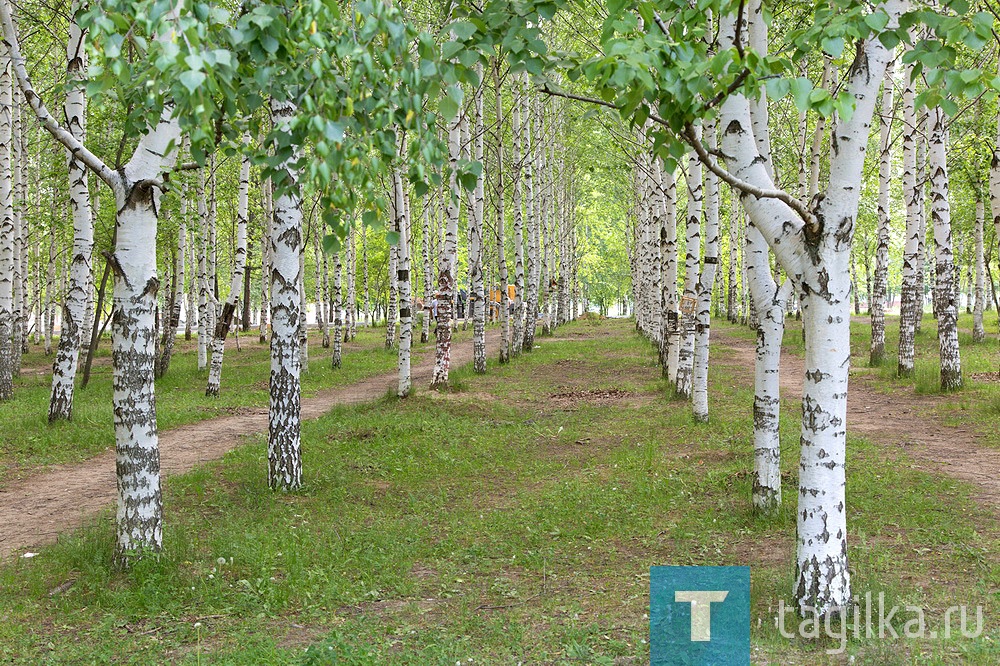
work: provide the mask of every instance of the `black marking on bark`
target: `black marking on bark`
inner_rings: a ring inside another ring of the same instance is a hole
[[[150,295],[155,298],[161,283],[157,277],[153,276],[147,282],[142,293],[140,294],[140,298]]]
[[[738,120],[734,119],[727,126],[724,133],[728,135],[733,134],[739,135],[745,133],[745,131],[741,124]]]

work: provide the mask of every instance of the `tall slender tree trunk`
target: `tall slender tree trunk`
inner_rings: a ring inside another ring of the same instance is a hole
[[[398,304],[398,288],[397,277],[399,250],[397,245],[390,245],[389,249],[387,266],[388,276],[388,298],[386,311],[385,349],[390,350],[395,346],[397,333],[396,323]]]
[[[521,98],[524,94],[520,78],[515,78],[512,112],[513,154],[514,164],[512,202],[513,214],[514,275],[514,305],[511,355],[515,357],[519,355],[523,347],[525,306],[524,299],[525,277],[524,262],[524,234],[522,191],[522,176],[525,159],[522,149],[525,119],[523,115]]]
[[[301,486],[302,468],[300,430],[300,409],[301,403],[299,339],[300,297],[300,255],[302,251],[302,214],[297,172],[289,159],[284,165],[286,190],[274,200],[274,212],[270,227],[270,253],[271,359],[268,458],[268,484],[270,488],[286,491],[297,489]],[[287,126],[295,112],[294,104],[271,99],[270,105],[273,122],[279,127]]]
[[[49,235],[48,262],[47,266],[44,321],[44,352],[46,356],[52,355],[52,343],[54,331],[56,300],[56,269],[58,256],[57,251],[55,229],[49,228]],[[13,227],[13,207],[11,207],[12,223]],[[13,291],[12,293],[12,318],[13,316]],[[12,246],[12,263],[13,261],[13,244]],[[13,358],[11,362],[13,372]]]
[[[976,343],[984,341],[986,336],[983,320],[985,291],[984,286],[985,275],[984,268],[984,233],[985,211],[984,203],[981,198],[977,198],[974,236],[975,244],[974,255],[975,272],[972,340]]]
[[[797,580],[794,593],[799,609],[812,608],[821,616],[850,605],[851,595],[847,550],[846,499],[846,437],[847,391],[850,357],[849,271],[851,242],[858,208],[868,133],[880,83],[892,55],[875,36],[858,44],[858,50],[842,89],[857,102],[850,120],[838,119],[831,131],[829,181],[823,193],[802,216],[777,198],[759,197],[745,190],[742,197],[743,205],[799,291],[806,338],[797,519]],[[719,126],[724,127],[721,151],[731,172],[744,182],[763,189],[775,188],[755,142],[748,99],[734,94],[721,104]],[[735,20],[730,16],[723,19],[719,39],[725,45],[732,45],[736,34]],[[891,0],[882,6],[894,27],[905,7],[905,3]]]
[[[946,391],[958,389],[962,384],[961,362],[958,338],[958,304],[954,286],[955,276],[953,264],[952,240],[946,148],[948,137],[945,125],[945,114],[939,106],[931,110],[928,120],[928,165],[931,181],[931,188],[933,229],[936,252],[936,269],[935,298],[937,303],[941,388]]]
[[[0,400],[10,400],[13,396],[13,386],[14,366],[12,340],[14,321],[13,303],[14,289],[14,217],[12,193],[12,99],[11,56],[6,45],[0,43]]]
[[[660,190],[658,197],[662,207],[659,232],[661,284],[661,294],[660,299],[662,314],[661,319],[662,331],[660,336],[659,355],[662,376],[672,384],[676,384],[677,370],[677,362],[679,358],[679,320],[677,282],[678,255],[676,213],[676,181],[673,171],[663,170],[657,157],[657,168],[660,172]]]
[[[468,307],[471,311],[473,323],[473,371],[481,374],[486,372],[485,303],[483,267],[483,222],[485,198],[484,175],[481,171],[477,179],[468,223],[470,289]],[[474,138],[474,158],[478,163],[483,164],[484,152],[483,89],[484,83],[477,88],[474,100],[475,115]],[[477,70],[482,81],[482,67],[478,66]]]
[[[719,229],[719,186],[718,177],[709,171],[705,176],[705,246],[704,263],[696,288],[696,308],[695,341],[692,395],[693,415],[696,422],[709,422],[708,396],[709,347],[712,295],[718,261]],[[705,129],[705,140],[708,146],[715,150],[715,124],[708,124]]]
[[[437,304],[436,345],[435,366],[432,378],[432,388],[447,386],[450,368],[453,308],[457,265],[457,244],[461,194],[457,176],[457,165],[460,155],[460,117],[456,117],[449,127],[448,138],[449,155],[451,164],[450,185],[450,194],[446,208],[447,222],[443,250],[440,255],[438,288],[436,294]]]
[[[536,177],[541,171],[538,167],[541,133],[538,127],[537,101],[528,86],[522,99],[524,119],[524,133],[526,145],[525,174],[526,195],[527,267],[527,283],[525,289],[525,323],[523,351],[533,351],[538,309],[540,268],[538,240],[541,210],[537,200],[537,191],[541,189],[536,183]]]
[[[236,242],[232,275],[229,292],[221,314],[217,321],[213,337],[211,365],[206,390],[206,396],[218,396],[220,389],[222,369],[226,338],[233,322],[238,298],[242,287],[247,257],[247,232],[249,212],[249,193],[250,159],[245,154],[242,159],[238,188]],[[244,137],[244,142],[249,140]]]
[[[299,257],[299,284],[298,288],[299,302],[299,316],[298,327],[300,366],[300,372],[308,372],[309,366],[308,339],[307,304],[305,284],[305,239],[304,237]]]
[[[162,335],[162,350],[155,373],[157,378],[165,376],[169,369],[177,334],[183,300],[185,295],[184,284],[184,267],[185,263],[187,230],[183,218],[179,224],[176,250],[174,256],[173,283],[173,290],[170,302],[170,309]]]
[[[500,283],[497,288],[496,301],[497,314],[501,322],[501,336],[499,362],[503,364],[509,363],[511,350],[511,323],[508,309],[507,286],[509,279],[505,243],[505,197],[503,167],[504,163],[503,138],[504,114],[499,61],[494,60],[493,65],[496,125],[496,185],[494,194],[496,201],[496,232],[497,264]]]
[[[314,294],[316,305],[316,313],[317,325],[322,336],[321,345],[324,349],[330,347],[330,338],[328,320],[329,308],[328,287],[326,277],[326,258],[320,247],[319,225],[317,225],[312,242],[315,266]]]
[[[22,355],[25,350],[25,291],[23,277],[25,246],[25,236],[23,208],[24,204],[22,184],[22,166],[25,157],[22,139],[22,127],[20,109],[21,101],[18,87],[13,85],[12,132],[12,205],[14,227],[13,294],[12,369],[14,377],[19,377],[22,363]],[[65,304],[67,291],[64,281],[62,292]],[[77,322],[77,339],[79,339],[79,322]],[[65,331],[65,317],[61,327]]]
[[[271,180],[267,179],[262,184],[262,203],[264,218],[261,240],[262,277],[261,282],[261,307],[259,319],[259,341],[262,345],[267,339],[267,332],[270,314],[271,270],[271,248],[270,237],[274,219],[273,188]]]
[[[333,254],[334,272],[333,301],[332,313],[334,321],[333,341],[332,342],[333,346],[331,362],[331,368],[336,369],[342,368],[342,341],[344,336],[342,334],[343,321],[342,284],[342,266],[339,252]]]
[[[208,250],[209,237],[208,233],[209,219],[208,207],[206,199],[208,187],[204,169],[199,171],[199,189],[197,206],[199,217],[198,274],[198,327],[197,332],[198,338],[197,355],[198,371],[207,370],[208,362],[208,330],[211,319],[208,311],[212,306],[209,293]]]
[[[681,330],[679,344],[679,355],[676,384],[676,394],[681,398],[690,399],[692,395],[695,325],[697,310],[696,288],[699,282],[699,271],[701,248],[701,224],[703,208],[703,187],[702,166],[696,154],[692,153],[689,161],[687,177],[688,191],[688,205],[686,223],[686,247],[685,280],[681,310]]]
[[[903,111],[902,156],[903,169],[902,180],[903,197],[906,209],[906,226],[903,258],[898,347],[897,376],[907,377],[912,374],[914,366],[915,333],[922,311],[922,295],[919,284],[920,261],[921,203],[920,191],[923,185],[917,181],[917,150],[918,132],[915,105],[914,85],[911,81],[912,65],[905,65],[903,77],[902,107]]]
[[[361,229],[362,241],[363,282],[363,301],[364,325],[367,327],[371,326],[371,316],[369,286],[369,270],[367,248],[367,226],[362,225]]]
[[[879,174],[878,217],[876,236],[875,268],[869,296],[869,307],[872,331],[870,350],[870,365],[875,366],[882,364],[885,354],[885,308],[888,270],[890,223],[889,196],[891,172],[891,139],[890,134],[893,109],[893,92],[894,78],[891,66],[886,72],[881,100]]]
[[[352,226],[348,231],[347,253],[348,257],[346,274],[347,290],[347,299],[342,309],[344,313],[344,341],[352,340],[356,337],[357,323],[356,288],[356,253],[355,234]]]
[[[408,397],[411,387],[411,378],[410,355],[412,343],[412,306],[410,268],[408,205],[406,205],[402,174],[397,168],[392,174],[394,211],[394,226],[398,236],[398,256],[397,279],[399,287],[399,305],[400,333],[397,369],[398,373],[397,395],[402,398]],[[405,156],[406,148],[405,137],[400,151]]]

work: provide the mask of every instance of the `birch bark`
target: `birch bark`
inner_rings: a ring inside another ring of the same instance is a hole
[[[983,342],[986,336],[983,320],[985,291],[984,290],[984,233],[985,211],[984,202],[979,197],[976,202],[976,211],[974,235],[975,245],[974,254],[975,272],[974,295],[973,324],[972,338],[974,343]]]
[[[233,270],[229,292],[221,314],[216,324],[213,338],[211,364],[206,390],[206,396],[217,396],[220,390],[221,378],[226,339],[233,322],[237,301],[242,287],[247,257],[247,233],[249,210],[249,191],[250,159],[245,154],[242,158],[238,189],[236,241]]]
[[[871,324],[870,365],[875,366],[881,365],[885,355],[885,309],[889,255],[890,217],[891,139],[891,129],[894,79],[892,67],[888,67],[885,75],[881,100],[880,129],[878,216],[876,236],[875,267],[869,295],[869,308]]]
[[[931,205],[936,256],[936,267],[935,298],[937,305],[941,388],[946,391],[955,390],[962,386],[961,360],[958,338],[958,306],[956,294],[949,195],[949,180],[945,148],[948,140],[944,111],[939,107],[934,107],[928,117],[928,166],[931,183]]]
[[[302,467],[300,433],[300,412],[301,400],[300,383],[301,361],[299,352],[300,284],[300,255],[302,251],[302,213],[297,170],[292,166],[294,158],[284,164],[288,186],[285,192],[274,199],[274,211],[270,232],[270,258],[271,356],[268,461],[268,484],[270,488],[286,491],[298,489],[301,485]],[[295,112],[294,103],[271,99],[270,108],[274,124],[281,127],[290,123]]]

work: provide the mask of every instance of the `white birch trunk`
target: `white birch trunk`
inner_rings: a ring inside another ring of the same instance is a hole
[[[512,201],[513,213],[514,285],[514,302],[511,356],[515,357],[519,355],[523,347],[525,305],[524,300],[525,277],[524,264],[524,227],[522,213],[523,209],[522,176],[525,157],[522,150],[524,120],[521,99],[523,92],[520,78],[514,78],[514,96],[512,110],[513,153],[514,165]],[[506,285],[501,286],[506,290]]]
[[[394,245],[390,245],[388,255],[389,259],[387,267],[388,275],[388,299],[386,307],[385,349],[390,350],[395,346],[397,329],[396,326],[396,321],[398,302],[398,287],[397,283],[398,257],[398,247]]]
[[[207,180],[203,168],[199,172],[199,189],[197,206],[199,218],[198,273],[198,324],[197,333],[198,337],[197,358],[199,372],[208,368],[208,330],[210,322],[209,309],[211,305],[209,294],[208,249],[208,231]]]
[[[928,119],[928,164],[931,186],[931,206],[936,254],[936,271],[935,294],[937,306],[941,388],[946,391],[955,390],[962,386],[961,362],[958,338],[958,304],[954,286],[955,278],[949,197],[949,178],[947,169],[946,150],[948,135],[945,126],[945,114],[939,106],[931,110]]]
[[[501,84],[500,66],[498,61],[494,61],[495,116],[498,129],[496,149],[496,186],[494,195],[496,200],[497,213],[496,222],[496,243],[499,280],[496,309],[501,323],[501,336],[499,362],[504,365],[509,362],[511,350],[511,325],[506,288],[509,280],[505,243],[505,198],[503,170],[504,164],[503,137],[504,115]]]
[[[270,231],[270,252],[271,360],[268,455],[268,484],[272,489],[293,490],[301,486],[302,466],[300,432],[300,411],[301,401],[299,340],[300,296],[300,255],[302,251],[302,214],[297,172],[290,159],[285,165],[287,191],[275,198]],[[270,106],[274,123],[280,127],[289,124],[295,112],[294,104],[271,99]]]
[[[398,372],[397,396],[401,398],[408,397],[411,387],[411,372],[410,355],[412,343],[412,307],[408,227],[409,229],[408,210],[405,200],[402,175],[397,168],[392,174],[394,209],[395,215],[394,226],[398,236],[398,256],[397,279],[399,290],[399,306],[400,332],[397,368]],[[405,138],[401,152],[405,155]]]
[[[974,234],[975,246],[974,253],[975,274],[974,293],[973,324],[972,338],[975,343],[984,342],[986,335],[983,320],[985,291],[984,286],[985,277],[984,264],[984,234],[985,212],[984,203],[980,197],[976,202],[976,213]]]
[[[869,307],[871,326],[870,365],[877,366],[883,362],[885,353],[885,304],[886,298],[889,256],[890,216],[891,138],[890,134],[893,109],[893,88],[894,80],[892,68],[888,67],[886,72],[881,99],[878,213],[876,236],[875,266],[869,299]]]
[[[450,368],[453,308],[457,267],[457,244],[461,194],[457,176],[457,166],[460,154],[460,117],[456,118],[449,127],[448,142],[451,169],[449,182],[450,196],[446,207],[447,221],[443,250],[440,255],[438,290],[435,296],[437,301],[436,346],[435,365],[432,378],[432,388],[447,386]]]
[[[718,262],[719,230],[719,186],[718,177],[709,171],[705,176],[705,244],[704,263],[696,288],[696,317],[692,396],[693,415],[696,422],[709,422],[708,396],[709,347],[712,294]],[[708,124],[705,129],[705,141],[708,146],[715,150],[715,124]]]
[[[332,369],[339,369],[342,365],[342,343],[343,337],[342,333],[343,323],[342,282],[342,266],[339,252],[333,254],[334,272],[333,301],[332,315],[334,320],[333,345],[331,364]]]
[[[355,234],[352,226],[348,233],[348,256],[346,276],[347,288],[347,303],[342,305],[344,328],[344,341],[352,340],[356,337],[357,321],[356,294],[356,253]]]
[[[320,247],[320,241],[321,223],[316,226],[313,234],[312,243],[315,267],[314,295],[316,306],[316,313],[317,325],[321,334],[321,346],[329,349],[330,339],[328,322],[329,312],[329,303],[327,278],[326,258]]]
[[[922,311],[922,295],[919,291],[918,273],[919,269],[921,200],[920,194],[923,184],[917,184],[917,125],[914,86],[911,81],[912,65],[905,65],[903,77],[902,107],[903,111],[902,154],[903,171],[902,178],[903,197],[906,209],[906,227],[903,253],[902,282],[900,300],[900,318],[898,344],[897,376],[907,377],[912,374],[914,366],[914,342],[917,323]]]
[[[13,289],[13,335],[11,344],[12,350],[12,369],[14,377],[19,377],[22,363],[22,355],[25,350],[25,291],[22,271],[24,267],[25,243],[24,217],[22,213],[24,202],[22,183],[22,162],[24,157],[21,122],[19,89],[15,85],[13,89],[12,128],[12,194],[14,230]],[[63,301],[65,304],[67,291],[64,281]],[[79,337],[79,319],[75,336]],[[64,316],[62,324],[63,331],[66,325]]]
[[[686,222],[686,247],[685,278],[680,320],[679,355],[675,388],[677,396],[690,400],[692,393],[696,306],[697,300],[696,291],[699,280],[699,270],[701,247],[701,222],[703,210],[703,187],[702,166],[697,156],[692,152],[689,160],[687,177],[688,203]]]
[[[800,291],[806,339],[797,531],[797,581],[794,595],[800,608],[812,608],[822,615],[847,606],[851,600],[847,552],[845,477],[846,439],[846,400],[850,356],[849,269],[850,247],[860,191],[867,137],[878,88],[892,54],[875,38],[860,44],[844,88],[857,102],[851,121],[839,121],[834,128],[830,159],[830,180],[823,197],[816,199],[811,218],[804,223],[783,201],[744,193],[742,199],[750,217]],[[763,164],[753,136],[747,99],[739,95],[728,98],[721,107],[719,126],[725,128],[721,143],[730,171],[747,184],[769,190],[775,187]],[[893,26],[905,7],[904,3],[894,1],[883,5]],[[731,42],[735,32],[732,17],[723,22],[721,40]]]
[[[261,240],[261,260],[262,264],[261,283],[261,306],[259,320],[259,342],[263,344],[266,341],[270,315],[270,302],[271,249],[270,236],[274,215],[272,182],[268,179],[262,183],[262,203],[264,219]]]
[[[247,257],[247,232],[249,212],[249,190],[250,160],[248,156],[244,155],[241,162],[238,191],[236,241],[233,270],[229,292],[221,314],[216,324],[213,338],[211,364],[206,390],[206,396],[217,396],[220,390],[221,378],[226,339],[231,328],[237,301],[242,287]]]
[[[483,222],[485,199],[484,183],[485,165],[477,180],[468,223],[470,290],[467,308],[471,310],[473,325],[473,345],[474,349],[473,366],[474,372],[481,374],[486,372],[485,299],[483,268]],[[476,91],[474,101],[475,114],[474,137],[474,158],[481,166],[484,161],[484,136],[485,132],[483,114],[483,88],[481,84]],[[482,82],[482,65],[476,68]]]
[[[11,57],[6,45],[0,43],[0,400],[10,400],[13,396],[13,385],[14,367],[12,341],[14,322],[13,302],[14,290],[14,217],[12,191],[13,186],[11,160],[12,156],[12,96]]]
[[[300,372],[307,372],[309,368],[308,343],[307,308],[307,304],[305,284],[305,242],[303,237],[302,247],[300,248],[299,261],[299,284],[298,288],[299,300],[299,312],[298,331],[299,345],[300,367]]]

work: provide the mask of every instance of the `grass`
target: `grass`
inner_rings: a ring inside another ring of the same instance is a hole
[[[648,574],[650,564],[751,564],[754,663],[859,664],[994,664],[1000,659],[996,619],[1000,610],[996,518],[971,501],[969,486],[920,471],[901,453],[855,437],[849,441],[849,515],[854,591],[927,608],[930,625],[939,627],[943,608],[954,603],[982,604],[989,625],[980,639],[882,641],[864,638],[848,642],[845,655],[827,655],[833,640],[784,639],[772,625],[779,599],[790,603],[795,516],[793,502],[766,520],[748,512],[752,447],[749,375],[724,348],[715,351],[710,425],[695,425],[685,404],[670,400],[651,349],[624,321],[584,320],[559,329],[564,342],[539,341],[540,348],[482,376],[456,368],[451,391],[337,409],[303,426],[306,488],[300,494],[275,495],[265,487],[265,443],[259,439],[212,463],[165,483],[166,551],[124,574],[108,568],[114,540],[109,513],[31,558],[0,567],[0,659],[14,663],[255,664],[623,664],[648,662]],[[794,498],[797,436],[793,417],[783,420],[785,498]]]
[[[75,392],[72,422],[47,423],[52,358],[35,349],[24,357],[22,376],[15,381],[14,398],[0,406],[0,488],[53,464],[78,462],[114,446],[111,393],[110,345],[106,342],[99,349],[89,385]],[[256,331],[240,339],[241,350],[237,350],[232,340],[228,343],[224,362],[220,396],[211,398],[204,395],[208,371],[198,372],[196,345],[179,337],[169,372],[157,382],[157,420],[160,431],[228,414],[243,408],[266,407],[268,402],[269,360],[268,344],[259,344]],[[311,334],[309,371],[302,374],[302,394],[307,398],[320,389],[347,385],[363,378],[393,371],[396,366],[396,352],[384,350],[384,328],[362,329],[356,341],[345,346],[343,368],[335,371],[330,368],[330,349],[322,349],[317,332]],[[419,361],[428,349],[419,343],[415,348],[414,362]],[[471,336],[469,332],[458,332],[457,336]]]

